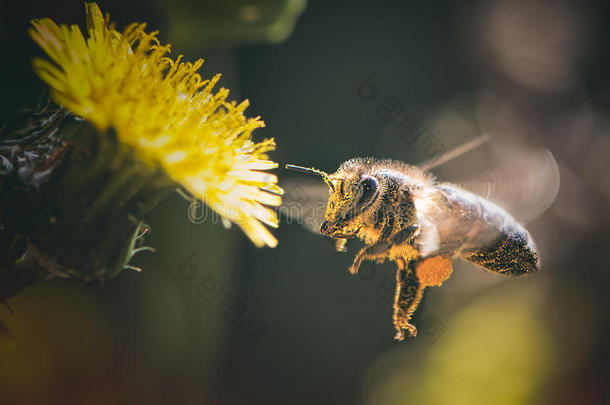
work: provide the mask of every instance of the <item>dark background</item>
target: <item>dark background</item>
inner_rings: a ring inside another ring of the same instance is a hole
[[[153,231],[149,241],[158,251],[141,255],[136,264],[145,270],[141,273],[124,273],[104,287],[61,279],[37,284],[9,301],[13,314],[0,307],[0,316],[13,335],[0,346],[0,403],[296,404],[503,403],[609,403],[610,395],[609,265],[610,133],[610,13],[602,2],[512,1],[434,2],[310,1],[299,17],[301,1],[183,2],[98,2],[120,28],[131,21],[145,21],[173,46],[173,56],[184,53],[187,60],[204,57],[203,77],[223,72],[222,86],[230,87],[233,100],[250,99],[249,116],[260,115],[268,126],[254,134],[277,139],[278,148],[271,156],[275,161],[313,166],[331,172],[345,159],[357,156],[389,157],[417,164],[430,158],[431,150],[412,145],[395,128],[406,120],[409,129],[447,150],[485,132],[490,143],[434,171],[440,178],[457,181],[485,170],[515,147],[545,146],[553,152],[561,172],[561,187],[554,205],[528,226],[541,251],[543,271],[525,279],[505,279],[460,262],[444,287],[429,289],[414,319],[421,336],[401,343],[392,340],[391,307],[393,266],[366,264],[356,278],[346,272],[358,243],[351,243],[349,254],[335,254],[332,242],[293,223],[283,223],[275,233],[280,242],[276,249],[256,249],[236,226],[228,231],[210,217],[197,225],[188,220],[186,202],[176,195],[168,198],[148,219]],[[35,106],[44,87],[30,69],[30,58],[41,53],[26,34],[30,18],[48,16],[58,22],[83,23],[85,10],[80,1],[0,2],[0,34],[2,41],[0,119],[9,120],[18,110]],[[380,106],[389,99],[402,106],[398,115],[389,118]],[[297,176],[279,169],[280,181],[290,192]],[[369,99],[361,92],[370,85],[377,91]]]

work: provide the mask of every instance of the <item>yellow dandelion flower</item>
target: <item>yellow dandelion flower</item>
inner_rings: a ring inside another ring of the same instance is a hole
[[[51,19],[34,20],[30,34],[52,60],[34,59],[35,72],[50,86],[53,99],[79,116],[93,123],[102,135],[109,126],[115,128],[119,140],[132,148],[141,160],[161,166],[172,180],[179,184],[194,197],[199,198],[223,217],[239,225],[256,246],[276,246],[277,241],[263,224],[278,227],[277,214],[267,206],[278,206],[281,202],[281,188],[277,186],[277,177],[264,171],[278,167],[276,163],[268,159],[267,152],[275,149],[273,138],[257,143],[252,140],[251,132],[265,124],[257,117],[247,119],[243,114],[248,105],[247,99],[239,104],[227,101],[228,90],[223,88],[214,93],[213,88],[221,75],[203,81],[197,72],[203,63],[201,59],[193,63],[181,62],[181,56],[174,60],[166,56],[170,50],[170,45],[160,45],[156,32],[145,32],[145,23],[133,23],[119,33],[95,3],[85,3],[87,34],[86,39],[77,26],[56,25]]]

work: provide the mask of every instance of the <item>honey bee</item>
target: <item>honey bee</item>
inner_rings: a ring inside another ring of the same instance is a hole
[[[393,323],[396,340],[403,340],[405,336],[416,337],[417,329],[410,321],[420,302],[427,287],[439,286],[452,275],[452,260],[458,258],[475,264],[491,272],[509,276],[519,276],[536,272],[540,266],[540,258],[535,244],[529,232],[503,208],[483,197],[453,184],[438,182],[424,169],[394,160],[367,158],[355,158],[342,163],[336,172],[329,174],[317,169],[291,165],[285,168],[320,176],[329,188],[329,196],[319,232],[335,239],[337,251],[346,251],[346,240],[357,237],[366,243],[357,253],[348,271],[355,275],[364,259],[379,262],[388,260],[396,264],[396,286],[393,305]]]

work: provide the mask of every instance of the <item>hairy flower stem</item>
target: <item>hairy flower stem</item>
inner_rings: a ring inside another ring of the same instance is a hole
[[[102,134],[88,124],[79,123],[76,131],[68,140],[57,163],[47,181],[35,187],[28,183],[30,176],[2,190],[0,221],[3,227],[3,256],[0,262],[0,302],[38,280],[53,277],[72,277],[88,281],[110,279],[129,266],[130,259],[143,242],[141,236],[145,228],[143,219],[175,186],[159,168],[137,159],[130,148],[120,143],[111,128]],[[18,241],[22,241],[23,246],[20,250]]]

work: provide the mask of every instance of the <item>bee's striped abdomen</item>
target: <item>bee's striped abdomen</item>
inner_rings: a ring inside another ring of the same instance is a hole
[[[529,234],[523,229],[515,229],[511,231],[503,234],[493,242],[482,248],[476,251],[461,254],[463,259],[472,262],[485,268],[485,269],[503,274],[516,276],[537,271],[539,267],[539,256]]]
[[[442,255],[447,256],[456,256],[476,264],[490,271],[513,276],[534,272],[539,269],[539,257],[534,242],[527,230],[522,226],[507,212],[497,205],[475,194],[451,185],[444,184],[437,187],[440,192],[438,199],[441,208],[435,216],[427,215],[433,219],[433,231],[422,236],[435,236],[427,239],[437,243],[424,243],[425,237],[420,240],[420,250],[424,250],[426,256]]]

